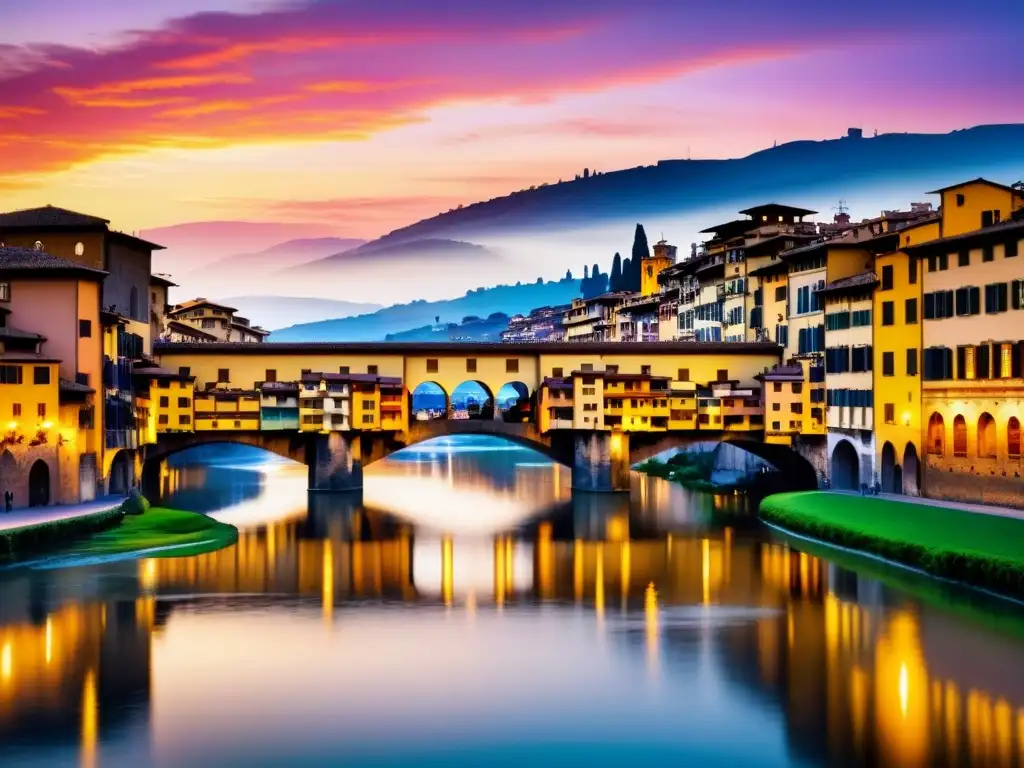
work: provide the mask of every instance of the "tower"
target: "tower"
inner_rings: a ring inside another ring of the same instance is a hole
[[[660,289],[658,277],[663,270],[676,263],[677,246],[668,244],[663,238],[653,246],[653,255],[643,258],[641,266],[641,293],[645,296],[650,296],[659,293]]]

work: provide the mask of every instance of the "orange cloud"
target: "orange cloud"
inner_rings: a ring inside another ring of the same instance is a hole
[[[226,100],[202,102],[194,105],[165,111],[159,114],[165,117],[193,117],[224,112],[232,112],[247,111],[270,105],[292,102],[302,98],[296,95],[282,95],[250,100]]]
[[[62,87],[53,87],[53,92],[70,101],[78,102],[96,96],[127,94],[142,91],[155,91],[194,88],[217,85],[247,84],[252,82],[252,77],[239,73],[219,73],[207,75],[155,77],[149,78],[109,82],[88,88]]]
[[[39,108],[26,106],[21,107],[15,106],[0,106],[0,119],[14,119],[29,116],[35,116],[45,114],[45,110]]]
[[[291,38],[261,42],[239,43],[232,44],[228,41],[212,41],[216,44],[225,45],[219,49],[158,63],[157,67],[163,69],[210,69],[220,65],[237,62],[261,53],[275,53],[279,54],[296,53],[331,47],[342,42],[342,38],[334,37],[325,38]]]

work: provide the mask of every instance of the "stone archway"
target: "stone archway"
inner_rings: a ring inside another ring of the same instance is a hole
[[[18,473],[17,462],[13,455],[10,451],[5,449],[0,456],[0,509],[3,509],[4,495],[7,491],[16,492],[15,487],[18,483]],[[16,502],[24,503],[23,499],[20,500],[16,499]]]
[[[29,492],[28,505],[31,507],[46,506],[50,504],[51,495],[50,482],[50,470],[46,462],[40,459],[32,465],[29,475]]]
[[[920,496],[920,466],[917,449],[912,442],[908,442],[905,448],[903,458],[903,471],[902,475],[903,485],[903,491],[906,495],[913,496]]]
[[[495,419],[497,411],[494,393],[484,382],[472,379],[462,382],[454,388],[449,397],[449,419],[455,419],[482,420],[487,421]]]
[[[450,397],[443,387],[432,381],[421,383],[409,393],[409,413],[411,421],[427,421],[437,419],[447,419],[450,407]]]
[[[888,440],[883,446],[881,458],[881,489],[883,493],[897,494],[902,493],[902,475],[900,466],[897,463],[897,458],[895,448]]]
[[[844,439],[838,442],[833,451],[830,464],[831,485],[835,490],[860,490],[860,461],[856,450],[850,442]]]
[[[127,449],[121,449],[114,457],[110,467],[108,485],[108,492],[112,495],[127,495],[134,485],[134,478],[135,466],[133,452]]]

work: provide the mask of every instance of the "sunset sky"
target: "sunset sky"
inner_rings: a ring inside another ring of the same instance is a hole
[[[4,4],[0,14],[0,209],[49,203],[105,216],[127,231],[206,219],[325,223],[341,236],[371,237],[454,206],[574,175],[585,167],[613,170],[673,157],[734,157],[791,139],[836,137],[852,125],[882,132],[942,132],[975,124],[1024,121],[1024,62],[1019,53],[1024,6],[1020,1],[868,0],[847,3],[654,0],[298,0],[261,3],[241,0],[36,0]]]

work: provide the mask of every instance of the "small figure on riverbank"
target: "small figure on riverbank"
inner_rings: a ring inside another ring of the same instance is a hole
[[[13,491],[7,490],[4,494],[5,510],[8,514],[12,512],[13,504]]]

